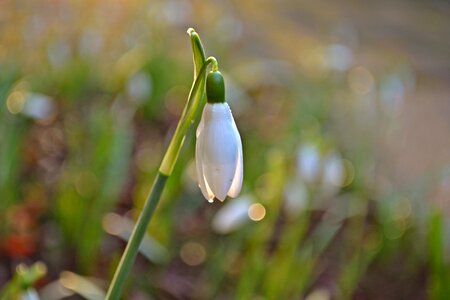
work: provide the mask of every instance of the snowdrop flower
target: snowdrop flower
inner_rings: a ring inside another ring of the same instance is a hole
[[[196,160],[197,174],[201,191],[204,196],[209,202],[213,202],[214,198],[224,201],[227,195],[233,198],[237,197],[241,189],[243,177],[243,156],[241,139],[232,115],[229,105],[225,102],[224,81],[220,72],[213,71],[208,74],[206,83],[207,103],[204,108],[201,120],[196,133],[197,138],[196,147]]]
[[[321,162],[320,151],[318,147],[314,144],[305,144],[298,150],[297,155],[297,169],[298,173],[306,182],[311,183],[317,181],[320,174]]]
[[[33,288],[29,288],[23,293],[21,295],[20,299],[23,300],[38,300],[40,299],[37,293]]]

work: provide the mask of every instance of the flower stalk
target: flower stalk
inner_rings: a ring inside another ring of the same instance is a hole
[[[218,65],[216,60],[213,56],[205,60],[205,52],[199,36],[191,27],[188,31],[191,41],[194,59],[194,81],[189,96],[173,137],[165,154],[154,182],[143,208],[142,212],[137,221],[115,273],[106,297],[107,300],[116,300],[120,298],[125,282],[133,265],[141,243],[154,212],[158,204],[167,181],[173,170],[181,149],[183,145],[186,133],[204,103],[205,93],[206,72],[208,65],[212,64],[212,70],[218,70]]]

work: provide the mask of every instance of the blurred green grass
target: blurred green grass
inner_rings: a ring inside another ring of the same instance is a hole
[[[196,183],[193,151],[195,140],[191,132],[149,231],[126,290],[125,299],[443,299],[450,294],[449,186],[450,148],[448,124],[448,45],[444,41],[449,9],[441,0],[429,5],[399,1],[387,4],[337,6],[320,1],[314,4],[293,1],[228,3],[217,2],[157,1],[150,3],[138,0],[127,2],[3,2],[0,6],[0,217],[0,288],[17,286],[16,266],[42,260],[48,270],[44,278],[28,286],[38,290],[42,299],[59,299],[76,293],[95,300],[102,296],[95,287],[105,290],[124,247],[131,221],[137,217],[187,96],[193,73],[189,43],[185,30],[193,25],[201,35],[208,55],[216,56],[226,78],[227,94],[243,139],[245,171],[243,197],[209,205],[202,197]],[[231,225],[215,220],[233,202],[240,203],[240,211],[231,207],[225,216]],[[430,20],[427,26],[417,27],[417,20]]]

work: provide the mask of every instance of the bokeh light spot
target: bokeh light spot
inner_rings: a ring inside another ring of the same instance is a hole
[[[204,247],[200,244],[196,242],[189,242],[185,244],[181,248],[180,252],[180,256],[184,263],[191,266],[197,266],[201,264],[205,261],[206,257],[206,251]]]
[[[9,112],[13,114],[17,114],[21,112],[25,104],[26,98],[26,93],[22,91],[13,91],[8,97],[6,103],[7,108]]]
[[[311,292],[306,298],[306,300],[327,300],[331,299],[330,293],[327,289],[321,288],[320,288]]]
[[[21,275],[26,273],[27,269],[28,269],[25,264],[22,263],[20,264],[16,267],[16,272]]]
[[[343,159],[343,162],[342,160],[345,170],[345,178],[343,182],[342,183],[342,187],[344,187],[350,185],[353,181],[355,177],[355,168],[351,161],[347,160],[348,159]]]
[[[74,273],[68,271],[64,271],[60,273],[60,278],[59,280],[62,286],[68,289],[72,289],[70,290],[76,289],[77,283],[76,277]]]
[[[93,172],[89,171],[83,171],[79,173],[78,173],[75,179],[75,187],[78,194],[82,196],[87,198],[91,197],[95,194],[98,189],[98,185],[99,185],[97,177]]]
[[[411,204],[408,198],[404,197],[401,197],[396,203],[393,214],[393,219],[400,222],[407,219],[411,216],[412,210]]]
[[[137,152],[135,156],[135,163],[137,167],[138,167],[140,171],[150,173],[155,167],[156,162],[154,157],[156,156],[155,154],[159,149],[158,145],[157,147],[153,146],[153,147],[150,145],[144,144],[144,146],[140,148]]]
[[[102,221],[102,225],[105,231],[109,234],[118,236],[123,230],[122,221],[122,217],[114,213],[108,213],[103,217]]]
[[[363,67],[359,66],[352,69],[350,71],[348,75],[348,82],[351,90],[357,94],[366,94],[370,92],[374,87],[374,85],[375,81],[373,76],[369,70]]]
[[[364,242],[363,246],[366,251],[375,252],[376,252],[379,250],[383,243],[383,239],[382,239],[381,235],[375,232],[368,235]]]
[[[258,203],[254,203],[256,204],[252,204],[249,208],[248,213],[249,218],[254,221],[258,221],[262,220],[265,216],[266,215],[266,211],[265,207],[262,204]]]

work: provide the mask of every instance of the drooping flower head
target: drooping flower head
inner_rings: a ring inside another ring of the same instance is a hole
[[[204,108],[201,120],[196,133],[197,138],[196,147],[196,158],[197,174],[201,191],[204,196],[209,202],[213,202],[214,198],[224,201],[227,195],[234,198],[238,195],[242,187],[243,173],[243,163],[242,142],[231,112],[229,105],[225,102],[224,81],[221,73],[216,70],[208,74],[206,83],[207,103]]]

